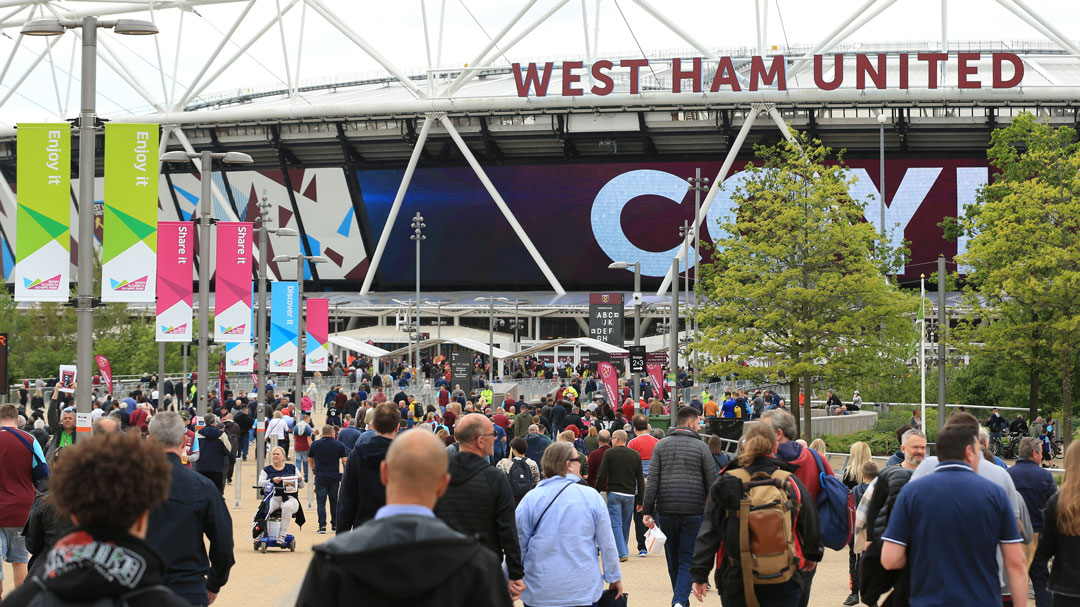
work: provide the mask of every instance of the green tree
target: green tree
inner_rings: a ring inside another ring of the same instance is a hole
[[[838,156],[833,163],[830,149],[795,132],[796,141],[754,149],[761,163],[747,165],[745,184],[733,193],[738,216],[722,220],[713,262],[702,268],[701,297],[709,303],[701,307],[698,319],[702,332],[693,347],[707,356],[706,372],[721,375],[752,372],[773,376],[780,372],[792,380],[792,395],[797,394],[796,380],[800,380],[807,398],[800,430],[808,441],[811,435],[810,395],[813,378],[861,375],[870,370],[878,374],[902,374],[913,331],[911,317],[916,308],[916,297],[901,292],[895,283],[884,278],[888,271],[898,266],[903,251],[890,250],[864,218],[865,201],[849,199],[848,192],[850,181]]]
[[[989,347],[1012,352],[1031,347],[1044,348],[1047,358],[1060,373],[1062,405],[1062,436],[1066,442],[1071,441],[1072,387],[1076,357],[1080,344],[1080,163],[1080,149],[1074,128],[1054,128],[1025,113],[1015,118],[1009,126],[993,132],[988,157],[1000,174],[980,191],[976,204],[967,208],[962,227],[971,237],[967,254],[957,260],[971,268],[968,275],[970,300],[988,322],[983,333]]]

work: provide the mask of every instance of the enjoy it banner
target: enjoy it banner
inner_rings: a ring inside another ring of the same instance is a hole
[[[158,247],[156,271],[156,342],[190,342],[192,338],[193,306],[193,288],[194,230],[195,224],[188,222],[159,222],[158,227]]]
[[[158,161],[159,125],[107,123],[105,127],[105,167],[102,256],[101,299],[107,302],[151,302],[155,301],[158,199]]]
[[[291,373],[297,371],[298,357],[298,325],[300,308],[298,282],[273,282],[271,288],[271,313],[270,350],[268,372]]]
[[[306,333],[305,342],[306,356],[304,369],[310,371],[328,371],[328,361],[329,355],[328,344],[328,299],[306,299],[305,305],[306,309],[306,320],[305,325]]]
[[[246,343],[251,341],[252,296],[251,292],[252,272],[252,223],[242,222],[219,222],[217,226],[215,310],[214,340],[219,343]]]
[[[17,130],[17,214],[15,282],[15,300],[31,302],[66,302],[69,297],[70,249],[71,166],[70,153],[70,124],[19,124]],[[93,212],[92,200],[80,209],[88,214]]]
[[[598,372],[603,384],[607,401],[612,407],[620,405],[618,385],[618,373],[613,365],[609,362],[599,362],[597,366]]]

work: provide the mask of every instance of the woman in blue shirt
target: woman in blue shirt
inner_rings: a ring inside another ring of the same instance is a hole
[[[617,551],[606,504],[597,491],[581,483],[579,454],[570,443],[558,442],[547,447],[540,462],[545,479],[525,495],[515,511],[522,560],[524,567],[526,588],[521,598],[526,607],[562,607],[595,605],[602,595],[605,581],[616,594],[616,598],[622,594],[621,575]],[[596,546],[600,548],[603,573],[597,559]],[[567,576],[566,571],[574,571],[575,575]]]

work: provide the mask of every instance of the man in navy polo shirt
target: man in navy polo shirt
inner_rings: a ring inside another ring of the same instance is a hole
[[[997,606],[1002,603],[995,550],[1000,547],[1005,564],[1012,597],[1026,597],[1027,583],[1026,561],[1012,507],[1002,488],[974,474],[982,459],[977,433],[966,424],[946,425],[938,435],[936,448],[940,463],[932,474],[910,482],[903,488],[893,508],[893,513],[883,537],[881,564],[886,569],[900,569],[906,565],[910,567],[910,606],[921,607],[946,605]]]
[[[322,534],[326,533],[326,513],[325,506],[328,497],[330,502],[330,514],[332,530],[336,531],[337,523],[337,500],[341,475],[340,469],[346,462],[347,454],[345,445],[336,439],[333,426],[325,425],[322,429],[320,438],[312,443],[308,451],[309,466],[315,473],[315,488],[317,501],[318,533]]]

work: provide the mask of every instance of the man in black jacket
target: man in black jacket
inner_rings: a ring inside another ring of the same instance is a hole
[[[379,509],[373,520],[360,527],[317,546],[296,603],[297,607],[329,607],[353,605],[360,596],[366,606],[449,606],[510,607],[511,601],[502,582],[498,557],[474,539],[453,530],[433,515],[432,508],[446,489],[450,479],[444,445],[428,431],[411,431],[394,440],[380,468],[380,477],[386,492],[386,505]]]
[[[497,434],[492,421],[482,414],[468,414],[456,423],[455,434],[459,450],[449,461],[450,485],[435,506],[435,514],[454,530],[478,538],[481,544],[495,552],[498,557],[505,557],[509,579],[509,592],[512,600],[517,600],[524,589],[524,573],[516,527],[514,496],[507,476],[490,464],[487,458],[492,455]]]
[[[380,480],[380,467],[399,429],[400,413],[396,406],[388,402],[376,406],[372,425],[376,434],[368,443],[357,444],[349,455],[339,490],[337,521],[337,533],[341,534],[361,525],[375,516],[378,509],[386,503],[385,489]]]
[[[182,464],[180,458],[186,432],[186,424],[177,412],[161,412],[154,416],[149,425],[149,435],[160,443],[172,466],[172,476],[168,499],[151,512],[147,542],[158,549],[164,558],[166,567],[165,585],[194,606],[206,606],[213,602],[221,588],[227,583],[234,562],[233,549],[233,535],[231,517],[221,494],[210,480]],[[204,535],[209,541],[209,559],[204,541]]]

